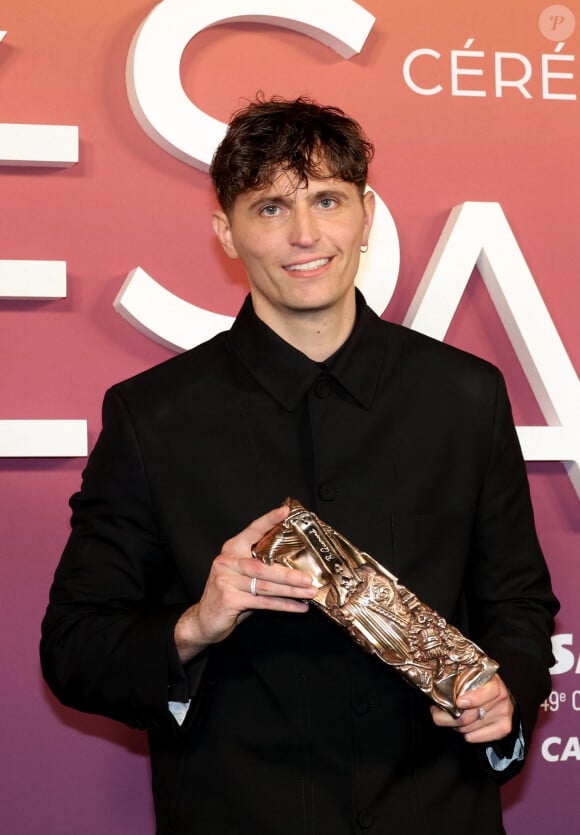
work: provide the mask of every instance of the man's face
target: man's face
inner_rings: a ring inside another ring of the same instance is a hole
[[[258,191],[240,193],[228,215],[220,211],[214,214],[214,229],[229,257],[242,259],[247,271],[254,307],[258,316],[277,332],[281,321],[286,327],[298,318],[320,311],[354,309],[354,281],[359,264],[360,247],[368,241],[374,209],[374,196],[371,191],[361,197],[355,184],[338,179],[311,179],[301,185],[292,174],[283,171],[270,186]]]

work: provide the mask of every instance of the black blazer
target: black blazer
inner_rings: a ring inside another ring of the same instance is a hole
[[[498,783],[517,772],[521,762],[494,774],[481,746],[468,745],[458,734],[433,727],[426,700],[377,659],[365,654],[316,610],[302,616],[255,613],[224,642],[207,650],[182,670],[173,643],[173,626],[182,612],[201,595],[211,563],[224,541],[291,494],[394,572],[401,581],[480,644],[501,665],[500,674],[516,698],[527,750],[538,706],[549,690],[550,635],[557,606],[535,532],[525,471],[501,374],[487,363],[401,327],[382,322],[361,302],[355,330],[340,353],[322,368],[283,342],[255,317],[248,300],[230,332],[115,387],[105,396],[102,432],[84,473],[82,490],[72,498],[73,530],[56,574],[43,627],[42,656],[44,675],[58,698],[78,709],[104,714],[149,731],[158,833],[343,834],[361,831],[458,835],[502,833]],[[193,703],[181,728],[168,711],[168,698],[190,698]]]

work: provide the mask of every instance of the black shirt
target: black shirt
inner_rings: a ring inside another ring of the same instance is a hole
[[[468,745],[458,734],[432,726],[427,699],[404,683],[392,669],[358,649],[347,635],[313,608],[305,615],[255,612],[224,641],[200,654],[181,674],[172,639],[175,620],[201,595],[211,564],[223,542],[290,494],[395,573],[405,585],[469,635],[501,664],[501,674],[520,705],[527,743],[539,703],[549,688],[550,634],[555,603],[534,528],[526,476],[501,375],[488,363],[375,317],[359,295],[356,324],[344,346],[324,364],[315,363],[283,341],[255,316],[248,298],[230,332],[113,388],[105,398],[103,431],[85,471],[82,491],[73,498],[73,531],[59,567],[43,629],[43,665],[48,682],[62,701],[149,729],[158,833],[221,835],[228,833],[338,835],[362,831],[488,835],[502,832],[498,786],[478,746]],[[193,697],[188,717],[180,729],[167,710],[168,692]],[[514,763],[501,780],[520,768]]]

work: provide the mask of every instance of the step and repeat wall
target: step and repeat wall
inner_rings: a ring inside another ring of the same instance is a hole
[[[0,12],[0,362],[0,638],[3,664],[0,736],[5,766],[0,795],[4,831],[25,835],[154,833],[145,736],[116,723],[60,707],[42,682],[38,659],[39,630],[50,582],[69,528],[68,496],[77,489],[86,458],[100,429],[100,401],[107,387],[225,329],[239,308],[247,290],[240,264],[226,261],[210,230],[213,197],[206,168],[231,114],[259,91],[291,98],[301,94],[341,107],[361,122],[377,147],[370,180],[380,208],[359,285],[376,312],[484,357],[499,365],[505,374],[530,478],[538,530],[562,605],[554,641],[553,690],[543,707],[526,771],[504,789],[506,829],[512,835],[568,835],[580,828],[576,791],[580,769],[580,566],[579,557],[580,505],[580,304],[578,210],[580,192],[579,51],[580,6],[522,0],[386,2],[382,0],[215,0],[207,4],[183,0],[93,0],[79,4],[64,0],[4,0]]]

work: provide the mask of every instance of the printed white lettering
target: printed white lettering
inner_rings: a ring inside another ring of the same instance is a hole
[[[434,48],[422,48],[414,50],[407,55],[403,63],[402,74],[406,85],[416,94],[426,96],[442,94],[446,88],[439,81],[447,61],[449,61],[451,82],[449,92],[452,97],[486,97],[491,86],[485,77],[489,73],[481,63],[478,67],[475,62],[484,60],[486,53],[481,50],[471,50],[475,38],[468,38],[462,50],[451,50],[448,57]],[[533,77],[533,61],[528,57],[516,51],[497,51],[493,55],[494,94],[496,98],[504,98],[504,92],[508,87],[518,90],[524,98],[530,99],[534,96],[527,85]],[[558,63],[575,63],[575,56],[559,54],[565,43],[561,42],[556,46],[553,54],[542,54],[538,60],[537,75],[541,74],[542,88],[542,99],[547,100],[576,101],[577,93],[562,90],[563,83],[574,80],[574,72],[557,72],[552,65]],[[481,78],[487,82],[480,89],[470,88],[466,80],[468,76]],[[429,84],[428,79],[434,82]]]
[[[443,89],[442,85],[438,84],[430,88],[425,88],[418,85],[413,79],[411,75],[411,69],[416,59],[420,56],[427,55],[437,59],[441,59],[441,54],[435,50],[427,49],[417,49],[409,54],[405,60],[403,67],[403,75],[406,83],[413,91],[421,95],[429,96],[440,93]]]
[[[532,65],[528,58],[518,53],[506,52],[497,52],[495,55],[495,94],[497,98],[503,97],[503,88],[513,87],[517,88],[526,99],[532,99],[531,95],[524,85],[529,81],[532,75]],[[508,80],[504,76],[504,63],[508,61],[519,62],[523,67],[523,74],[518,78],[512,78]]]
[[[552,54],[542,54],[542,96],[544,99],[563,100],[571,100],[575,101],[577,97],[575,93],[561,93],[552,92],[550,82],[553,79],[569,80],[574,78],[573,73],[565,72],[554,72],[550,71],[550,63],[563,62],[573,63],[576,57],[572,55]]]
[[[471,52],[467,51],[472,46],[474,39],[472,38],[465,43],[464,50],[451,50],[451,87],[453,96],[486,97],[486,92],[482,90],[461,89],[459,86],[459,76],[483,76],[483,69],[479,68],[468,68],[459,66],[459,60],[463,58],[470,60],[484,57],[485,53],[482,51],[477,51]]]
[[[545,760],[552,763],[559,762],[564,762],[570,759],[580,760],[580,739],[576,736],[569,737],[564,744],[562,738],[554,736],[555,737],[548,737],[542,744],[542,755]],[[557,749],[561,749],[561,754]]]
[[[79,127],[70,126],[0,123],[0,166],[68,167],[77,163],[79,158]],[[45,457],[67,457],[86,456],[88,444],[86,420],[0,420],[0,458]],[[62,261],[31,261],[1,260],[0,265],[0,298],[13,300],[54,299],[66,297],[66,263]],[[0,44],[4,41],[7,32],[3,29],[0,33]]]
[[[479,203],[471,202],[455,207],[451,213],[405,318],[406,325],[443,341],[474,267],[477,266],[538,401],[548,425],[535,427],[517,427],[524,455],[527,461],[562,460],[580,498],[580,382],[501,207],[498,203]]]
[[[346,59],[360,52],[375,21],[373,15],[351,0],[334,0],[331,15],[325,5],[304,0],[295,0],[290,4],[281,0],[218,0],[212,3],[193,3],[189,0],[163,0],[152,11],[136,33],[130,48],[127,64],[127,87],[130,103],[137,120],[151,139],[177,158],[203,170],[207,170],[214,152],[225,132],[225,125],[202,112],[185,94],[180,80],[180,61],[185,48],[195,35],[207,28],[231,21],[266,23],[300,32],[323,43]]]
[[[560,758],[561,761],[566,761],[570,759],[580,760],[580,741],[578,737],[570,737],[567,742],[565,746],[562,754]]]
[[[550,736],[542,742],[542,755],[545,760],[550,763],[566,762],[568,760],[580,760],[580,739],[576,736],[571,736],[565,742],[560,736]]]
[[[560,737],[548,737],[543,741],[541,749],[543,758],[549,762],[559,762],[559,754],[553,753],[551,749],[555,746],[560,746],[562,741]]]
[[[0,420],[0,458],[51,457],[83,457],[87,455],[87,422],[83,420]]]
[[[574,642],[574,637],[570,632],[552,635],[552,649],[555,659],[555,663],[550,670],[551,675],[558,675],[567,673],[573,670],[576,663],[576,657],[571,648]],[[580,674],[580,654],[579,654],[575,672]]]

